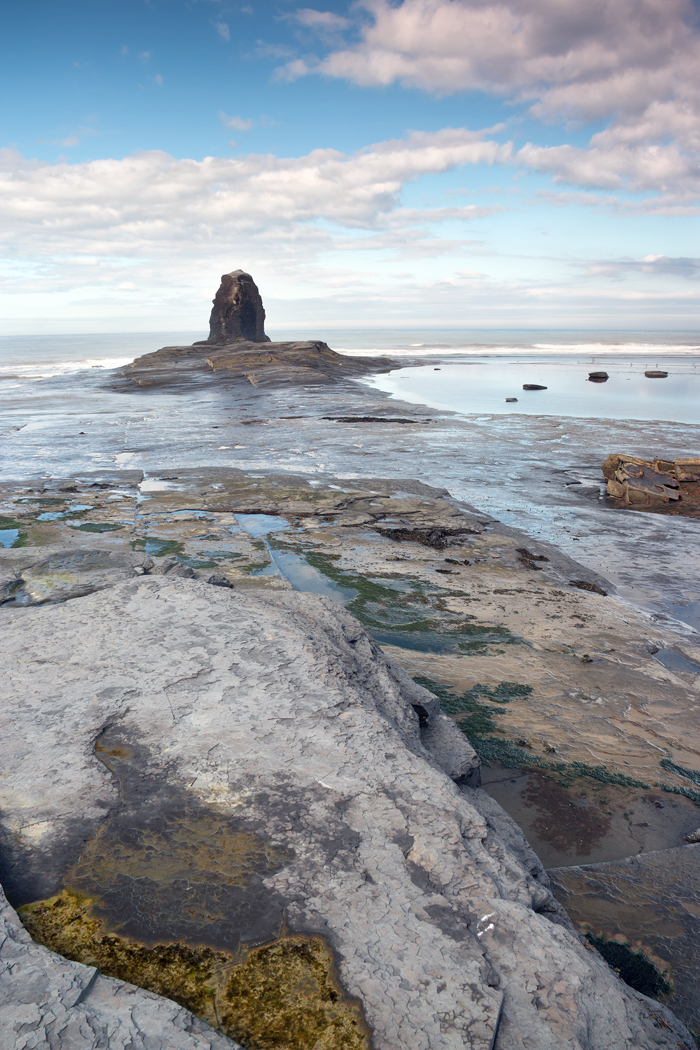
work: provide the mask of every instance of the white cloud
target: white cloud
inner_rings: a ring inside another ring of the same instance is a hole
[[[253,126],[254,122],[252,119],[245,119],[238,116],[229,116],[221,110],[219,116],[220,121],[226,129],[235,130],[241,132],[246,132]]]
[[[691,0],[583,0],[575,3],[559,0],[437,0],[364,0],[359,43],[331,50],[324,58],[292,58],[279,72],[288,80],[315,73],[348,80],[374,88],[396,83],[442,95],[462,91],[483,90],[528,106],[531,116],[546,121],[611,121],[610,126],[594,136],[587,151],[568,146],[548,148],[528,147],[521,154],[522,163],[575,184],[595,187],[652,189],[662,192],[697,190],[700,167],[700,38]]]
[[[294,15],[295,19],[301,24],[310,27],[322,27],[326,29],[332,29],[336,30],[346,28],[349,24],[348,20],[331,12],[326,11],[322,12],[314,9],[305,8],[303,9],[297,9]]]
[[[690,280],[700,280],[700,258],[686,257],[671,257],[664,255],[649,254],[642,259],[632,259],[612,260],[590,263],[585,267],[588,274],[595,277],[602,276],[611,277],[619,280],[630,274],[642,274],[657,277],[663,276],[680,277]]]
[[[215,29],[218,35],[224,40],[228,42],[230,39],[230,33],[229,24],[222,22],[213,23]]]
[[[291,17],[300,25],[324,34],[331,33],[336,33],[348,27],[350,23],[347,19],[329,11],[320,11],[308,8],[297,9]]]
[[[158,74],[153,78],[156,85],[157,86],[162,86],[163,84],[163,79],[162,75]]]
[[[180,160],[158,151],[75,164],[31,162],[12,150],[0,151],[0,252],[8,313],[35,317],[35,288],[40,280],[44,313],[59,303],[53,316],[115,317],[111,324],[143,330],[147,318],[161,317],[161,325],[204,323],[211,292],[221,273],[240,266],[257,275],[279,323],[312,318],[336,323],[394,319],[395,323],[447,323],[463,315],[472,324],[509,323],[613,323],[619,303],[634,302],[656,322],[690,316],[698,304],[679,285],[696,289],[697,260],[654,258],[590,265],[584,289],[579,288],[581,264],[532,260],[503,263],[489,245],[469,239],[488,215],[502,209],[479,206],[415,207],[402,205],[404,188],[421,178],[476,164],[550,164],[556,171],[579,160],[518,151],[489,137],[499,129],[478,132],[451,128],[373,144],[350,155],[326,148],[293,158],[255,155]],[[596,198],[600,207],[610,207],[615,196],[603,193]],[[610,312],[584,314],[609,299]],[[503,269],[525,275],[507,281]],[[594,195],[573,195],[589,204]]]
[[[52,143],[66,148],[72,147],[78,145],[81,141],[79,137],[74,136],[70,136],[62,139],[52,140]]]
[[[170,251],[173,244],[187,242],[189,247],[227,241],[237,231],[280,231],[321,220],[349,228],[374,229],[396,211],[403,185],[424,175],[444,172],[461,165],[502,162],[511,156],[511,149],[465,129],[447,129],[433,133],[414,132],[406,138],[382,142],[348,155],[332,149],[319,149],[299,158],[279,158],[267,155],[180,161],[160,151],[143,152],[120,160],[103,159],[79,164],[47,164],[25,160],[12,150],[0,151],[0,210],[3,216],[3,241],[10,251],[22,251],[31,245],[42,255],[56,252],[149,255]],[[479,209],[455,208],[437,217],[466,219],[479,214]],[[430,211],[408,212],[404,223],[427,219]]]
[[[406,0],[395,6],[384,0],[366,0],[363,6],[372,20],[364,24],[360,43],[329,54],[319,69],[330,75],[373,86],[398,82],[440,93],[477,89],[537,100],[544,109],[558,114],[565,110],[590,117],[606,115],[618,109],[640,109],[663,94],[672,95],[679,79],[692,79],[692,64],[698,54],[698,37],[693,28],[693,9],[689,0],[590,0],[584,5],[547,0]],[[550,97],[550,92],[568,90],[568,95]]]

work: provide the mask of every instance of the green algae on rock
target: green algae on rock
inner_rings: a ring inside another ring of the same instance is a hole
[[[500,714],[512,700],[528,698],[533,692],[532,687],[521,683],[504,681],[492,688],[478,683],[458,696],[450,688],[423,676],[415,676],[414,681],[438,695],[443,710],[453,716],[484,764],[488,766],[492,762],[498,762],[506,768],[535,768],[544,769],[573,778],[587,778],[606,783],[648,789],[652,785],[639,779],[611,771],[604,765],[595,766],[578,761],[560,762],[545,759],[531,751],[526,741],[518,742],[484,735],[491,732],[506,733],[494,720],[494,714]],[[501,711],[478,702],[483,699],[503,706]],[[687,794],[681,789],[674,789],[658,784],[664,790]]]
[[[320,937],[305,938],[289,937],[250,952],[245,962],[231,972],[226,988],[226,1008],[222,1016],[222,1030],[252,1050],[367,1050],[371,1042],[359,1001],[344,995],[338,983],[331,953]]]
[[[18,909],[23,924],[35,941],[71,960],[95,967],[103,974],[119,979],[172,999],[210,1023],[216,1024],[214,973],[230,962],[228,954],[205,947],[191,947],[182,943],[160,944],[151,947],[121,937],[107,931],[102,920],[91,915],[96,900],[64,891],[51,898]]]
[[[345,995],[338,981],[332,954],[320,937],[288,936],[249,951],[233,953],[177,942],[150,946],[106,932],[104,921],[92,915],[96,900],[63,891],[54,897],[20,908],[22,922],[34,940],[69,959],[97,968],[99,972],[172,999],[231,1038],[242,1041],[248,1050],[366,1050],[370,1044],[360,1002]]]

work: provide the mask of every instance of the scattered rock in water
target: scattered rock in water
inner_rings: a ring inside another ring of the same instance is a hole
[[[608,373],[604,371],[594,371],[588,373],[588,381],[596,383],[603,383],[607,381],[609,377]]]
[[[646,378],[664,378],[668,377],[668,372],[661,370],[646,370],[644,374]]]
[[[547,390],[547,387],[542,385],[536,384],[523,384],[523,390],[533,391],[540,390]]]
[[[674,460],[653,459],[649,460],[622,454],[610,454],[602,465],[602,471],[607,480],[607,494],[621,504],[636,510],[649,510],[693,517],[700,517],[700,458],[678,458]]]
[[[683,837],[687,843],[694,844],[700,843],[700,827],[694,831],[683,836]]]
[[[513,403],[518,402],[518,398],[512,397],[508,397],[504,400],[508,403]]]

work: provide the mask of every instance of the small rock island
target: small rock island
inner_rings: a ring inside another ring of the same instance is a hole
[[[208,338],[188,346],[169,346],[136,359],[120,373],[119,388],[125,379],[129,387],[180,386],[184,382],[220,380],[248,383],[254,387],[293,383],[321,385],[376,372],[390,371],[394,364],[387,358],[358,357],[336,353],[324,341],[312,340],[273,342],[264,332],[265,311],[259,290],[251,275],[239,269],[221,276],[221,283],[213,300]]]

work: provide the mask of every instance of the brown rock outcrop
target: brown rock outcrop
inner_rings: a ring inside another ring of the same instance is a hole
[[[670,461],[657,458],[650,460],[619,454],[610,454],[602,466],[602,472],[608,481],[606,494],[627,506],[631,506],[635,509],[657,511],[685,516],[700,517],[700,458],[681,458]]]
[[[240,342],[248,342],[261,343],[270,341],[264,332],[265,312],[258,288],[250,274],[239,269],[221,276],[221,283],[213,301],[213,307],[210,317],[210,334],[207,343],[224,344]]]

